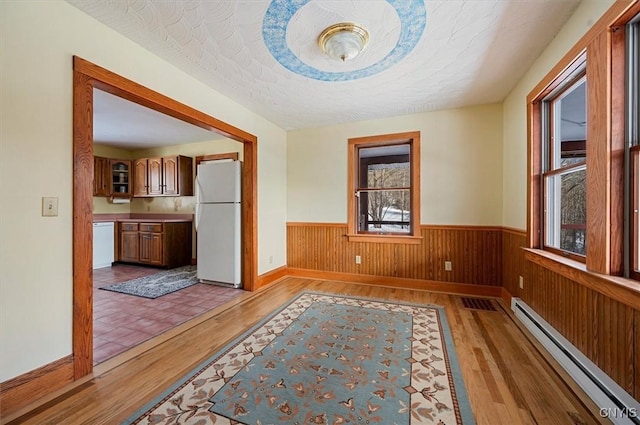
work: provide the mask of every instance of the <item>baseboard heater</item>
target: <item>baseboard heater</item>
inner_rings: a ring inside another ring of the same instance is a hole
[[[640,425],[640,403],[636,400],[599,368],[525,303],[521,299],[513,297],[511,307],[517,317],[545,348],[559,363],[596,404],[600,408],[599,412],[595,412],[596,416],[605,417],[615,424],[628,425]]]

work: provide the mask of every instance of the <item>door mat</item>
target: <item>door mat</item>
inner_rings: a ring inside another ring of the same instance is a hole
[[[123,282],[102,287],[100,289],[131,295],[152,299],[177,291],[198,283],[196,266],[190,265],[163,271],[155,274]]]

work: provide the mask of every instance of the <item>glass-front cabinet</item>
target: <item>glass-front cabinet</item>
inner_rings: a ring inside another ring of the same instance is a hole
[[[131,160],[118,160],[112,159],[110,162],[110,182],[111,196],[118,197],[130,197],[132,193],[131,176]]]

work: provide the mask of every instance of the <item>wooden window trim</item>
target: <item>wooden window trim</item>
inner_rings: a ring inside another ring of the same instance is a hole
[[[620,29],[640,11],[640,1],[636,0],[616,1],[589,30],[565,55],[533,89],[527,97],[527,147],[528,151],[527,170],[527,245],[544,256],[555,260],[550,263],[568,261],[565,266],[604,276],[621,273],[623,229],[622,208],[623,192],[620,150],[624,143],[624,114],[619,112],[624,109],[624,78],[620,77],[624,69],[624,44]],[[597,232],[588,235],[587,260],[585,265],[548,251],[542,251],[541,198],[542,165],[541,160],[541,99],[557,88],[559,84],[580,66],[583,55],[588,55],[592,58],[587,65],[588,78],[596,81],[589,84],[597,86],[595,90],[587,88],[588,128],[591,150],[588,156],[588,170],[593,170],[595,165],[596,172],[589,171],[587,184],[589,188],[587,223],[588,228]],[[602,284],[621,279],[634,287],[638,282],[610,275],[610,279],[598,279]],[[594,116],[600,117],[598,128]],[[602,125],[602,117],[606,117],[606,125]],[[526,257],[532,262],[533,254]],[[590,214],[593,208],[597,214]]]
[[[390,243],[407,244],[421,244],[420,227],[420,131],[409,132],[361,137],[348,139],[348,173],[347,196],[347,237],[350,242]],[[409,234],[370,234],[357,232],[356,207],[353,192],[359,179],[356,175],[357,165],[357,148],[366,145],[370,147],[390,145],[395,142],[400,143],[410,143],[411,149],[411,205],[410,209],[412,222]]]

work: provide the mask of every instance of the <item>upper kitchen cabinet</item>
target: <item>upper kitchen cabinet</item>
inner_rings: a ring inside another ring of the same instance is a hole
[[[162,196],[193,196],[193,158],[179,155],[175,156],[167,156],[160,158],[142,158],[134,160],[134,190],[133,195],[137,197]]]
[[[125,160],[113,159],[95,156],[94,161],[93,186],[93,196],[116,197],[130,197],[132,193],[131,182],[131,160]]]
[[[113,197],[130,197],[132,193],[131,180],[131,161],[127,160],[109,159],[109,174],[110,186],[109,184],[110,191],[109,195]]]
[[[93,189],[93,196],[110,196],[110,182],[109,178],[110,172],[110,161],[108,158],[100,157],[95,156],[94,159]]]
[[[162,158],[142,158],[134,160],[134,196],[158,196],[162,195]]]
[[[193,158],[182,156],[174,156],[170,157],[164,157],[162,161],[163,177],[163,189],[164,195],[175,196],[193,196],[194,192],[193,163]]]

